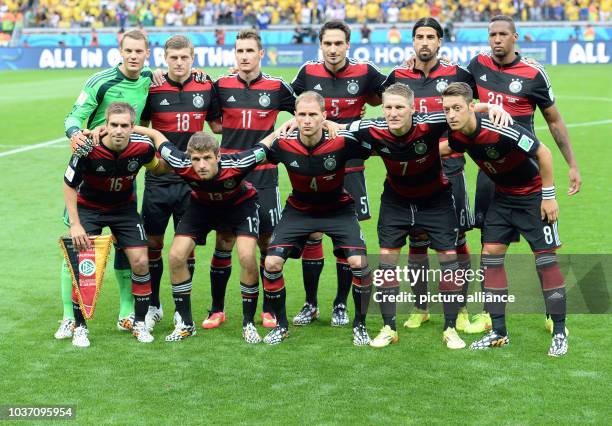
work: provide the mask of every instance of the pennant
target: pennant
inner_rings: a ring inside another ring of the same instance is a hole
[[[73,300],[78,302],[85,319],[89,319],[93,318],[94,312],[98,297],[102,287],[103,280],[106,264],[108,260],[112,243],[112,235],[104,235],[102,236],[89,237],[91,242],[91,249],[84,251],[76,251],[71,238],[65,236],[60,238],[59,243],[71,274],[73,289]]]

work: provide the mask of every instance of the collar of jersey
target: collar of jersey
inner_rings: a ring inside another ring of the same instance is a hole
[[[431,74],[433,74],[440,66],[440,60],[437,60],[435,65],[431,68],[428,75],[426,77],[423,71],[417,68],[414,68],[414,71],[420,74],[424,77],[426,78],[430,78]]]
[[[522,58],[520,54],[517,52],[515,52],[516,57],[515,58],[511,63],[505,64],[500,64],[493,59],[493,61],[498,67],[503,68],[509,68],[519,63]]]
[[[324,61],[323,62],[323,66],[326,71],[330,74],[335,76],[336,75],[340,74],[346,70],[350,64],[349,59],[347,56],[345,59],[345,65],[337,71],[335,72],[331,71],[326,65]]]
[[[135,82],[139,80],[140,76],[140,74],[138,78],[134,79],[128,77],[120,70],[120,66],[123,64],[121,63],[116,66],[116,68],[117,74],[122,78],[129,81]]]
[[[317,148],[321,146],[326,140],[326,133],[324,129],[321,139],[316,144],[312,146],[308,146],[303,143],[300,137],[300,133],[298,131],[297,138],[297,139],[302,146],[310,153],[314,152]]]
[[[258,76],[255,79],[251,80],[248,84],[246,81],[242,79],[238,73],[237,72],[236,77],[238,80],[240,82],[246,86],[248,88],[252,85],[259,81],[263,76],[263,74],[261,71]]]
[[[181,83],[175,81],[169,78],[169,76],[167,72],[164,76],[169,85],[182,89],[193,79],[193,74],[191,74],[185,82]]]

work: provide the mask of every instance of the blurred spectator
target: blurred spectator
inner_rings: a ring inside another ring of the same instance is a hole
[[[219,45],[224,45],[225,43],[225,31],[222,29],[217,29],[215,30],[215,34],[216,44]]]
[[[360,30],[361,34],[361,43],[366,43],[366,44],[370,42],[370,38],[372,30],[368,27],[367,23],[364,23]]]
[[[92,28],[90,36],[90,41],[89,46],[92,47],[99,47],[99,42],[98,35],[95,29],[96,28]]]
[[[583,33],[583,40],[586,41],[594,41],[596,36],[595,29],[591,26],[593,25],[588,24],[585,29]]]
[[[389,29],[387,36],[387,41],[392,44],[399,44],[401,41],[401,33],[398,28],[394,25]]]
[[[400,10],[395,3],[392,3],[386,10],[386,23],[390,23],[393,24],[398,23]]]

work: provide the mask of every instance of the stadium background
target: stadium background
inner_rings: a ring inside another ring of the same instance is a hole
[[[78,63],[83,56],[113,57],[118,27],[98,28],[98,33],[109,37],[108,46],[90,46],[91,28],[77,29],[79,22],[72,19],[54,29],[5,24],[8,10],[18,18],[18,7],[29,3],[0,1],[0,19],[8,47],[0,49],[0,74],[0,164],[2,168],[0,318],[0,382],[3,405],[75,405],[79,424],[203,423],[462,423],[608,423],[611,414],[607,398],[610,380],[610,315],[569,315],[570,353],[563,359],[548,359],[545,354],[550,340],[543,327],[543,315],[515,315],[508,318],[512,345],[502,350],[479,353],[446,350],[441,343],[441,316],[415,331],[400,330],[400,343],[380,351],[351,346],[349,329],[331,329],[329,322],[336,277],[329,242],[325,243],[327,262],[320,282],[321,320],[304,329],[291,328],[291,337],[280,347],[248,346],[240,338],[240,301],[235,264],[227,299],[228,322],[218,329],[206,332],[179,344],[166,344],[161,337],[170,331],[171,300],[167,273],[162,280],[162,300],[167,316],[155,330],[156,342],[142,346],[114,329],[118,296],[113,274],[108,272],[91,333],[92,347],[85,351],[74,350],[69,341],[54,341],[52,334],[61,315],[58,275],[61,256],[56,237],[65,232],[60,219],[63,203],[61,177],[70,153],[61,129],[64,118],[96,63]],[[547,66],[560,109],[568,127],[585,184],[575,197],[564,196],[568,169],[557,149],[553,148],[560,212],[561,253],[608,255],[612,242],[609,221],[612,193],[608,181],[612,116],[612,91],[610,84],[609,2],[559,2],[561,9],[536,0],[530,2],[540,9],[528,13],[514,6],[517,19],[563,17],[571,22],[520,23],[522,50],[533,48],[538,61],[568,65]],[[487,35],[481,23],[461,24],[458,19],[485,20],[488,15],[471,1],[441,2],[461,6],[461,15],[453,14],[455,41],[446,43],[454,60],[486,45],[486,39],[458,40],[459,36]],[[225,27],[225,45],[215,45],[214,33],[188,32],[204,50],[196,64],[217,77],[231,64],[231,46],[236,27]],[[383,44],[362,44],[357,38],[351,50],[362,48],[372,53],[398,51],[396,60],[410,53],[409,23],[398,20],[402,44],[387,44],[388,23],[369,22]],[[211,247],[199,248],[194,290],[194,319],[201,320],[210,302],[208,271]],[[299,261],[291,261],[287,267],[288,313],[298,312],[303,293]],[[372,211],[377,212],[384,168],[376,157],[366,164]],[[97,10],[98,2],[49,1],[34,2],[21,15],[53,5],[58,8]],[[269,44],[264,71],[291,81],[301,62],[271,65]],[[376,250],[376,215],[362,226],[371,251]],[[271,39],[292,36],[296,22],[280,22],[281,31],[265,30]],[[536,112],[536,131],[546,145],[555,145],[540,115]],[[288,45],[308,60],[316,54],[315,44]],[[424,13],[434,14],[436,2],[401,2]],[[181,28],[151,28],[148,34],[161,39]],[[479,235],[477,230],[468,234],[471,252],[479,253]],[[475,166],[468,160],[468,184],[473,197]],[[387,21],[389,5],[379,2],[377,20]],[[371,334],[382,325],[375,313],[368,321]],[[530,253],[526,243],[511,247],[511,253]],[[281,192],[286,195],[290,187],[281,167]],[[594,39],[585,39],[588,21],[593,21]],[[526,32],[543,35],[531,42],[523,39]],[[268,2],[273,10],[283,10],[281,2]],[[368,116],[378,116],[380,108],[368,108]],[[378,60],[386,72],[393,63]],[[443,6],[439,16],[448,25]],[[575,8],[583,21],[574,22]],[[126,24],[135,23],[128,12]],[[66,60],[69,51],[75,66]],[[36,38],[49,40],[37,45]]]

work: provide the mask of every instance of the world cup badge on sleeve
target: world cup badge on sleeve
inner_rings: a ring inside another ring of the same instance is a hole
[[[59,243],[71,275],[73,287],[73,301],[78,302],[85,319],[89,319],[93,318],[94,312],[98,297],[102,287],[103,280],[106,264],[109,257],[112,240],[112,235],[102,235],[104,236],[89,237],[91,242],[91,249],[79,252],[74,247],[72,240],[69,236],[60,237]]]

